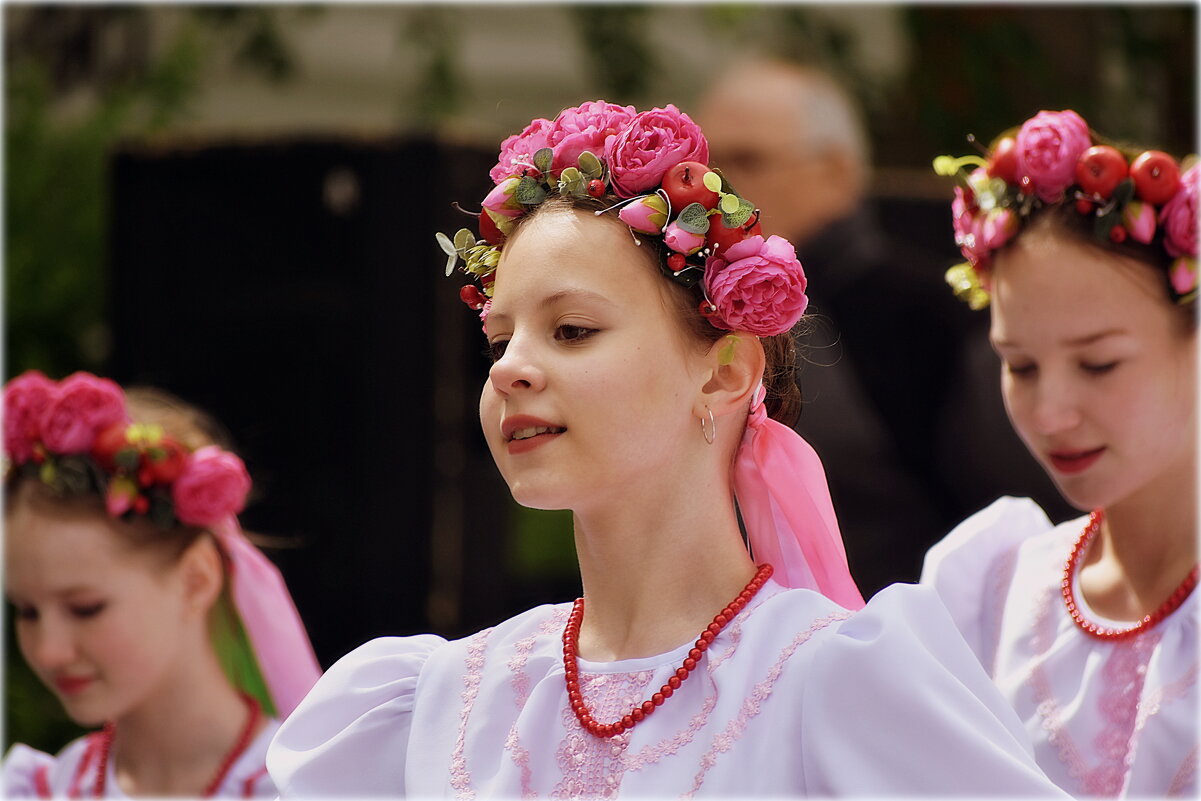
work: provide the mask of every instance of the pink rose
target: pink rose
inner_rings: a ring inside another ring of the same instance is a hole
[[[1160,214],[1160,222],[1165,231],[1164,247],[1172,257],[1186,256],[1195,258],[1197,254],[1198,222],[1198,169],[1195,164],[1181,176],[1181,183],[1175,194],[1162,208]]]
[[[510,177],[524,174],[525,168],[533,169],[533,156],[538,150],[549,146],[548,137],[552,124],[548,119],[536,118],[521,133],[510,136],[502,142],[497,164],[490,170],[490,176],[496,185]]]
[[[637,114],[630,123],[608,142],[604,159],[610,170],[610,183],[616,195],[624,198],[633,197],[658,187],[667,169],[683,161],[696,161],[707,165],[709,157],[708,144],[700,128],[691,119],[671,104],[663,108],[657,108]]]
[[[581,152],[590,151],[600,160],[604,155],[608,141],[621,130],[626,127],[637,113],[633,106],[621,106],[600,100],[563,110],[556,118],[549,132],[548,141],[554,152],[552,171],[559,172],[567,167],[576,167]]]
[[[785,239],[774,235],[767,238],[757,235],[729,247],[721,257],[711,256],[706,265],[704,281],[707,295],[717,309],[713,321],[723,328],[746,331],[757,336],[772,336],[790,330],[804,313],[808,302],[805,293],[807,282],[803,268],[796,256],[795,248]]]
[[[633,230],[644,233],[656,235],[662,233],[667,222],[668,210],[666,201],[658,194],[651,194],[639,198],[624,205],[618,213],[618,217]]]
[[[76,372],[60,382],[39,419],[42,441],[49,450],[61,454],[83,453],[90,450],[98,433],[110,424],[127,420],[124,393],[115,382],[84,372]]]
[[[239,457],[216,446],[206,446],[190,454],[185,462],[182,473],[171,488],[176,517],[185,524],[200,526],[211,525],[230,515],[235,515],[243,509],[251,486],[251,479]]]
[[[56,390],[56,384],[38,370],[29,370],[8,383],[4,390],[4,448],[9,457],[17,464],[27,462],[32,457],[34,446],[40,439],[40,417]]]
[[[1074,111],[1066,110],[1060,112],[1042,111],[1024,123],[1016,137],[1016,144],[1019,176],[1029,176],[1040,199],[1049,203],[1059,201],[1064,189],[1076,181],[1076,165],[1080,155],[1092,145],[1087,123]]]
[[[663,240],[666,246],[675,252],[690,255],[700,250],[705,245],[705,236],[696,234],[684,229],[677,222],[673,222],[668,225],[663,234]]]

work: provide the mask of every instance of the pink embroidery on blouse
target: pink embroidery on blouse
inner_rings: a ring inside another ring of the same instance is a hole
[[[568,615],[568,608],[564,606],[555,608],[553,613],[542,621],[536,633],[517,642],[514,646],[514,656],[506,663],[513,674],[511,681],[515,705],[520,711],[528,701],[531,678],[524,671],[529,655],[539,639],[557,633],[565,625]],[[518,768],[521,776],[522,798],[533,798],[537,795],[532,786],[532,775],[529,763],[530,755],[528,750],[522,745],[515,721],[505,742],[505,750],[509,752],[513,762]]]
[[[738,714],[723,731],[714,736],[710,749],[701,758],[699,771],[696,776],[692,787],[685,797],[690,797],[696,793],[703,783],[709,770],[716,764],[719,754],[727,752],[743,734],[750,720],[759,714],[763,703],[770,695],[786,664],[798,648],[819,631],[838,621],[851,617],[851,613],[844,610],[813,621],[807,630],[798,634],[791,643],[782,650],[776,661],[769,670],[765,679],[755,686],[751,694],[744,702]]]
[[[1135,726],[1136,731],[1141,731],[1151,717],[1159,713],[1163,704],[1180,699],[1186,695],[1196,682],[1198,678],[1198,666],[1194,664],[1183,676],[1171,683],[1158,688],[1144,699],[1140,705]]]
[[[561,718],[566,734],[558,749],[557,758],[563,777],[550,794],[555,798],[613,798],[618,794],[625,771],[623,756],[629,744],[630,731],[609,739],[598,739],[584,730],[570,707],[565,704],[561,712]],[[580,689],[588,705],[599,720],[616,719],[635,704],[641,702],[647,696],[655,671],[645,670],[631,673],[601,674],[580,672]]]
[[[461,695],[463,706],[460,712],[460,722],[455,747],[452,753],[450,768],[450,783],[460,799],[473,799],[475,796],[465,758],[465,744],[467,724],[479,691],[482,672],[486,660],[484,656],[488,639],[493,629],[487,629],[469,638],[466,643],[467,656],[465,660],[466,672],[464,679],[464,690]]]
[[[1137,740],[1148,718],[1157,712],[1167,689],[1172,695],[1183,692],[1196,677],[1196,669],[1170,686],[1143,698],[1148,665],[1162,637],[1162,630],[1152,630],[1126,640],[1090,643],[1091,650],[1106,659],[1098,675],[1098,686],[1089,693],[1095,700],[1102,724],[1090,743],[1098,759],[1090,766],[1082,755],[1070,732],[1052,688],[1046,665],[1057,634],[1056,627],[1067,614],[1060,602],[1061,596],[1057,582],[1040,596],[1033,628],[1032,644],[1036,657],[1029,668],[1028,679],[1047,740],[1071,777],[1079,781],[1080,794],[1112,797],[1122,794],[1135,758]],[[1073,629],[1072,636],[1085,637]]]
[[[1170,785],[1167,792],[1167,796],[1182,796],[1186,790],[1192,787],[1195,777],[1198,760],[1198,748],[1194,747],[1188,754]]]

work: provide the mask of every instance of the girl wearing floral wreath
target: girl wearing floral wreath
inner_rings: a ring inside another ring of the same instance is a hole
[[[947,278],[974,307],[991,306],[991,338],[1002,362],[1001,389],[1013,426],[1070,502],[1088,515],[1054,526],[1029,499],[1002,498],[958,526],[928,553],[921,581],[936,587],[974,650],[1025,723],[1046,774],[1073,795],[1196,795],[1198,674],[1196,406],[1197,169],[1156,150],[1120,149],[1104,143],[1074,111],[1041,112],[995,144],[985,158],[937,159],[937,171],[965,176],[953,205],[957,240],[969,262],[952,269]]]
[[[162,393],[132,390],[128,398],[117,383],[79,372],[57,383],[32,370],[9,382],[4,391],[4,442],[7,461],[5,513],[5,587],[23,656],[77,724],[104,727],[70,743],[54,757],[20,744],[13,746],[2,765],[6,797],[71,797],[184,796],[272,797],[277,794],[263,763],[270,738],[321,673],[303,627],[278,570],[246,539],[236,522],[252,483],[240,458],[214,444],[203,417]]]
[[[441,241],[453,267],[461,256],[483,287],[465,286],[461,296],[481,314],[494,363],[480,400],[480,419],[493,456],[517,501],[532,508],[571,508],[584,595],[574,603],[539,607],[457,642],[430,635],[372,640],[335,664],[281,728],[267,761],[282,795],[567,797],[928,793],[1057,793],[1035,766],[1011,712],[971,655],[932,591],[911,587],[882,593],[865,608],[850,578],[821,463],[804,441],[780,421],[797,410],[789,332],[805,310],[805,275],[788,241],[759,235],[755,210],[710,167],[701,129],[673,106],[642,112],[596,100],[534,123],[504,143],[480,220],[482,240],[465,230]],[[736,520],[735,497],[749,537],[749,553]]]

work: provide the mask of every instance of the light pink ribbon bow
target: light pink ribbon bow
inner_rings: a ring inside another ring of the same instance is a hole
[[[744,435],[735,458],[734,473],[735,494],[748,535],[751,551],[757,563],[768,562],[775,568],[773,578],[786,587],[814,589],[845,608],[857,611],[865,603],[850,573],[823,466],[815,450],[794,430],[768,417],[762,401],[766,393],[761,383],[754,396]]]
[[[286,718],[305,696],[322,673],[299,614],[278,568],[244,536],[236,519],[231,516],[211,528],[229,560],[232,597],[280,719]]]

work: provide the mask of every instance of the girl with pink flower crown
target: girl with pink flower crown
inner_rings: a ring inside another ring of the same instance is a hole
[[[479,281],[461,294],[482,316],[494,364],[480,396],[480,423],[494,458],[518,503],[539,509],[571,509],[584,595],[573,603],[541,606],[457,642],[430,635],[373,640],[335,663],[278,732],[266,760],[282,796],[641,797],[869,794],[1060,794],[1035,766],[1017,720],[968,649],[932,590],[910,586],[883,591],[866,608],[850,577],[820,460],[784,423],[797,409],[790,331],[806,309],[805,275],[789,242],[757,233],[755,209],[710,167],[702,130],[674,106],[642,112],[596,100],[534,124],[504,143],[480,220],[482,240],[465,230],[440,239],[453,267],[461,256]]]
[[[78,725],[103,727],[68,744],[55,757],[18,744],[3,759],[3,790],[6,797],[88,797],[177,796],[275,797],[276,790],[263,764],[270,739],[321,672],[280,573],[246,538],[236,522],[252,483],[240,458],[215,444],[216,424],[163,392],[123,389],[109,380],[78,372],[57,383],[32,370],[10,381],[4,389],[5,503],[5,586],[22,655]]]
[[[991,306],[991,340],[1001,360],[1001,390],[1014,428],[1069,501],[1087,515],[1054,526],[1031,500],[1004,497],[959,525],[928,553],[921,581],[937,589],[973,649],[1024,722],[1040,765],[1055,782],[1075,796],[1193,796],[1198,792],[1198,667],[1196,407],[1197,168],[1159,151],[1116,147],[1103,141],[1074,111],[1043,111],[995,143],[985,158],[936,159],[936,171],[965,176],[954,203],[955,235],[968,262],[949,270],[948,280],[973,307]]]

